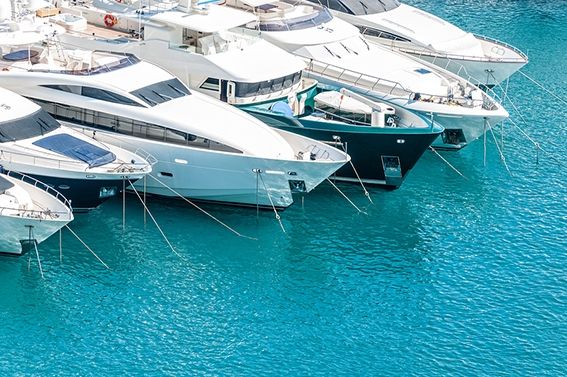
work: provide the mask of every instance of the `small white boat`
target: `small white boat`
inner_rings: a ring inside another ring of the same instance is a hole
[[[73,215],[68,201],[58,192],[46,185],[30,177],[21,175],[17,178],[8,175],[0,174],[0,227],[2,234],[0,238],[0,253],[19,255],[28,250],[35,243],[39,244],[73,220]]]
[[[468,79],[473,78],[483,85],[492,86],[505,80],[527,63],[529,58],[520,50],[504,42],[467,32],[452,24],[430,13],[395,0],[308,0],[308,1],[328,7],[334,15],[358,27],[365,37],[402,52],[435,64]]]

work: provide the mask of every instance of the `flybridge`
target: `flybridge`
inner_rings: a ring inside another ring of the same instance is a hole
[[[204,33],[212,33],[221,30],[226,30],[244,25],[251,22],[255,22],[256,18],[253,14],[247,13],[223,6],[210,5],[206,14],[196,13],[188,13],[176,11],[161,12],[149,18],[153,21],[156,21],[189,29]]]

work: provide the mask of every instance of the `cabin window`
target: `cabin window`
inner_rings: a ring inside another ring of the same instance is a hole
[[[191,94],[188,88],[176,78],[152,84],[142,88],[129,92],[139,98],[149,105],[152,106],[166,102],[173,99],[189,95]]]
[[[337,0],[321,0],[320,3],[321,3],[331,9],[337,11],[349,14],[353,14],[341,1]],[[320,2],[318,0],[317,3],[319,3]]]
[[[331,21],[333,17],[327,9],[319,6],[314,6],[314,11],[310,14],[293,18],[286,18],[274,20],[264,20],[259,23],[259,29],[262,31],[272,32],[283,31],[300,30],[318,26]],[[283,2],[287,2],[293,4],[293,2],[283,0]]]
[[[390,40],[406,42],[411,42],[411,40],[388,32],[379,30],[364,26],[357,26],[362,34],[368,36],[381,38]]]
[[[397,0],[308,0],[311,2],[317,4],[321,4],[330,8],[338,11],[356,15],[364,15],[382,13],[396,8],[400,6],[400,2]],[[338,2],[341,5],[337,5]]]
[[[138,106],[142,107],[142,105],[137,102],[122,95],[108,91],[103,89],[92,87],[83,86],[67,85],[41,85],[44,87],[84,96],[87,97],[100,100],[107,102],[115,103],[132,106]]]
[[[235,90],[236,97],[244,98],[245,97],[250,97],[260,95],[264,95],[284,90],[289,89],[299,83],[301,79],[301,72],[296,72],[296,73],[275,79],[252,83],[236,82],[236,92]]]
[[[124,96],[105,90],[97,88],[91,87],[87,87],[83,86],[81,93],[82,95],[90,98],[97,99],[108,102],[116,103],[121,104],[133,106],[140,106],[142,105]]]
[[[0,143],[21,140],[43,135],[56,129],[61,126],[54,118],[45,111],[41,109],[22,118],[8,121],[0,123]]]
[[[207,90],[218,91],[219,89],[219,79],[209,77],[209,78],[206,79],[200,87],[201,88]]]
[[[106,113],[61,104],[39,100],[34,100],[39,104],[47,111],[60,119],[104,130],[104,129],[126,135],[159,141],[169,143],[199,148],[203,148],[226,152],[242,154],[243,152],[237,149],[212,140],[189,133],[141,121]]]

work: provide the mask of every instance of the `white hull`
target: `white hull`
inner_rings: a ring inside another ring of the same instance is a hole
[[[64,199],[61,194],[40,182],[28,177],[17,178],[1,174],[0,178],[14,185],[0,192],[0,228],[2,232],[0,236],[0,253],[4,253],[20,255],[24,252],[22,242],[30,246],[29,241],[41,243],[74,219],[70,208],[63,203]]]
[[[293,203],[293,199],[289,181],[304,181],[306,193],[310,191],[341,167],[348,160],[332,161],[321,161],[315,164],[311,161],[293,160],[280,160],[204,150],[196,148],[166,144],[159,142],[110,133],[97,130],[97,139],[133,151],[140,148],[158,160],[153,167],[153,173],[145,180],[145,189],[147,193],[170,197],[181,196],[192,199],[253,206],[257,204],[264,207],[286,208]],[[302,139],[284,131],[277,131],[287,138],[319,143],[308,139]],[[139,190],[144,190],[144,181],[139,179],[134,186]],[[74,126],[79,130],[93,131],[79,126]],[[162,184],[158,180],[176,191],[174,192]]]
[[[525,63],[488,61],[448,58],[441,55],[427,54],[422,54],[415,52],[401,49],[400,51],[434,64],[473,82],[478,82],[478,84],[488,86],[494,86],[504,81],[526,64]]]
[[[335,10],[333,14],[346,21],[358,27],[368,39],[393,49],[435,64],[479,85],[491,86],[504,81],[528,62],[528,57],[520,50],[504,42],[467,32],[450,23],[424,11],[405,4],[401,4],[397,7],[375,13],[365,14],[358,13],[354,15]]]
[[[518,57],[510,58],[495,58],[455,55],[439,52],[417,47],[407,43],[399,42],[395,42],[378,37],[366,36],[368,40],[382,44],[393,49],[430,63],[456,74],[478,85],[493,86],[503,82],[524,66],[527,62],[527,58],[523,59],[519,52],[515,53]],[[481,41],[482,46],[488,50],[501,48],[491,41]]]
[[[22,254],[22,245],[20,241],[27,242],[30,236],[30,227],[33,227],[33,238],[37,243],[41,243],[62,228],[68,222],[60,221],[47,221],[39,219],[15,217],[6,217],[0,215],[0,228],[3,234],[0,240],[0,253],[6,253],[19,255]]]

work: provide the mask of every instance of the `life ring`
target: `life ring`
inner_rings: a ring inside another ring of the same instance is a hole
[[[104,23],[106,27],[112,27],[117,24],[118,20],[117,19],[114,15],[110,14],[106,14],[104,17]]]

